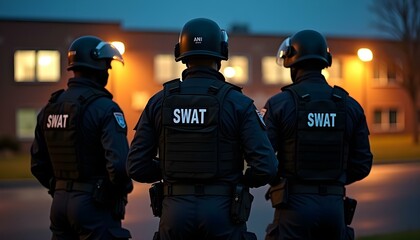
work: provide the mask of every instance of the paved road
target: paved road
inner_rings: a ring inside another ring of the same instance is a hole
[[[420,163],[408,163],[404,164],[375,165],[369,177],[362,181],[349,186],[347,190],[349,196],[356,198],[359,202],[352,226],[356,229],[356,236],[365,236],[380,233],[396,232],[403,230],[420,229],[420,187],[416,184],[420,184]],[[22,180],[18,181],[0,181],[0,239],[26,240],[41,239],[50,239],[49,224],[49,210],[51,199],[44,189],[34,180]],[[158,225],[158,218],[153,217],[149,206],[148,185],[136,183],[134,192],[130,195],[126,218],[122,224],[131,231],[134,239],[147,240],[151,238]],[[248,223],[249,230],[255,232],[259,239],[264,239],[265,228],[272,219],[273,211],[263,197],[267,187],[251,190],[255,198],[250,219]]]

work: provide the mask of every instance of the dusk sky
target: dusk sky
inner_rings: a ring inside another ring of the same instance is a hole
[[[74,0],[70,1],[54,0],[1,0],[0,5],[0,18],[6,18],[32,20],[87,21],[97,21],[120,22],[123,28],[132,30],[171,31],[179,31],[188,20],[198,17],[205,17],[214,20],[223,28],[228,29],[234,24],[247,24],[251,33],[264,34],[290,34],[305,29],[314,29],[328,36],[349,37],[388,38],[387,34],[380,32],[373,27],[375,17],[368,8],[377,0],[354,0],[350,1],[328,0],[213,0],[206,1],[192,0],[168,0],[164,1],[126,0],[119,1],[103,0]]]

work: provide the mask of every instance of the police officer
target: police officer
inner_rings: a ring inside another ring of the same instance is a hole
[[[123,58],[114,46],[94,36],[83,36],[73,41],[68,51],[68,70],[74,72],[74,77],[68,80],[68,88],[53,93],[48,103],[38,115],[35,136],[31,149],[31,169],[32,173],[44,187],[48,188],[53,198],[50,215],[51,224],[50,228],[53,234],[52,239],[130,239],[130,232],[122,227],[121,220],[124,216],[124,211],[127,200],[127,194],[131,192],[133,188],[132,181],[126,173],[126,159],[128,151],[127,128],[122,110],[112,99],[112,94],[105,89],[108,79],[108,72],[114,59],[123,63]]]
[[[322,69],[331,66],[332,60],[326,40],[319,32],[311,30],[303,30],[285,39],[278,50],[277,63],[290,69],[292,84],[283,88],[281,92],[271,97],[267,102],[264,108],[265,112],[264,119],[267,125],[269,138],[276,152],[279,163],[279,170],[277,180],[272,183],[267,195],[275,209],[274,220],[267,228],[266,239],[324,239],[344,239],[350,235],[355,235],[351,228],[346,227],[345,217],[351,216],[351,211],[345,211],[344,206],[353,205],[349,210],[354,210],[354,200],[345,197],[345,186],[366,177],[370,172],[372,164],[372,156],[368,137],[369,132],[364,113],[362,107],[343,89],[337,86],[331,87],[321,73]]]
[[[240,88],[226,82],[224,76],[219,72],[222,60],[228,60],[228,40],[227,33],[219,28],[218,24],[211,20],[203,18],[196,18],[186,23],[181,31],[179,41],[175,47],[175,60],[183,62],[187,67],[182,74],[182,80],[178,79],[165,83],[163,90],[154,95],[147,104],[137,124],[134,138],[131,144],[127,162],[129,175],[136,181],[144,183],[152,183],[163,179],[163,205],[158,232],[155,236],[163,240],[176,239],[255,239],[255,234],[248,232],[246,225],[253,197],[249,192],[249,188],[263,186],[272,180],[277,170],[277,160],[267,136],[264,123],[251,99],[242,94]],[[244,157],[247,163],[247,167],[244,173]]]

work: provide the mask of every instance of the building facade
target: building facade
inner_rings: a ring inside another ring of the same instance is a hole
[[[68,47],[75,38],[84,35],[95,35],[109,42],[120,41],[125,45],[124,59],[124,66],[118,62],[113,63],[107,88],[124,111],[128,127],[128,141],[132,139],[135,125],[144,107],[151,96],[161,89],[164,82],[179,77],[185,65],[175,62],[173,53],[179,32],[160,32],[125,30],[117,23],[71,22],[31,21],[3,19],[0,23],[0,104],[2,111],[0,122],[0,137],[9,137],[18,140],[24,152],[28,150],[32,141],[37,113],[47,102],[51,93],[66,86],[68,78],[73,75],[66,70]],[[407,93],[400,87],[401,77],[397,73],[392,62],[387,59],[393,42],[388,40],[339,38],[326,36],[333,58],[332,68],[325,69],[324,74],[331,85],[339,85],[345,89],[364,107],[371,134],[409,134],[414,130],[413,114],[420,114],[420,103],[417,103],[417,112],[413,112],[412,105]],[[286,36],[276,35],[255,35],[244,32],[229,32],[229,60],[222,63],[222,71],[229,82],[243,87],[243,92],[254,100],[257,107],[262,108],[269,97],[280,91],[283,86],[291,83],[288,69],[276,65],[275,58],[279,45]],[[373,53],[373,60],[369,62],[362,62],[356,52],[361,48],[369,48]]]

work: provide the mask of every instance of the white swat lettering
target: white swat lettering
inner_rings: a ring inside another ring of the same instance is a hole
[[[66,128],[67,118],[68,118],[68,114],[51,114],[53,115],[49,115],[47,119],[47,128]]]
[[[173,114],[173,122],[177,124],[179,123],[194,124],[204,124],[206,109],[174,109]]]
[[[308,121],[307,123],[309,127],[335,127],[335,121],[336,113],[309,113],[308,116]]]

